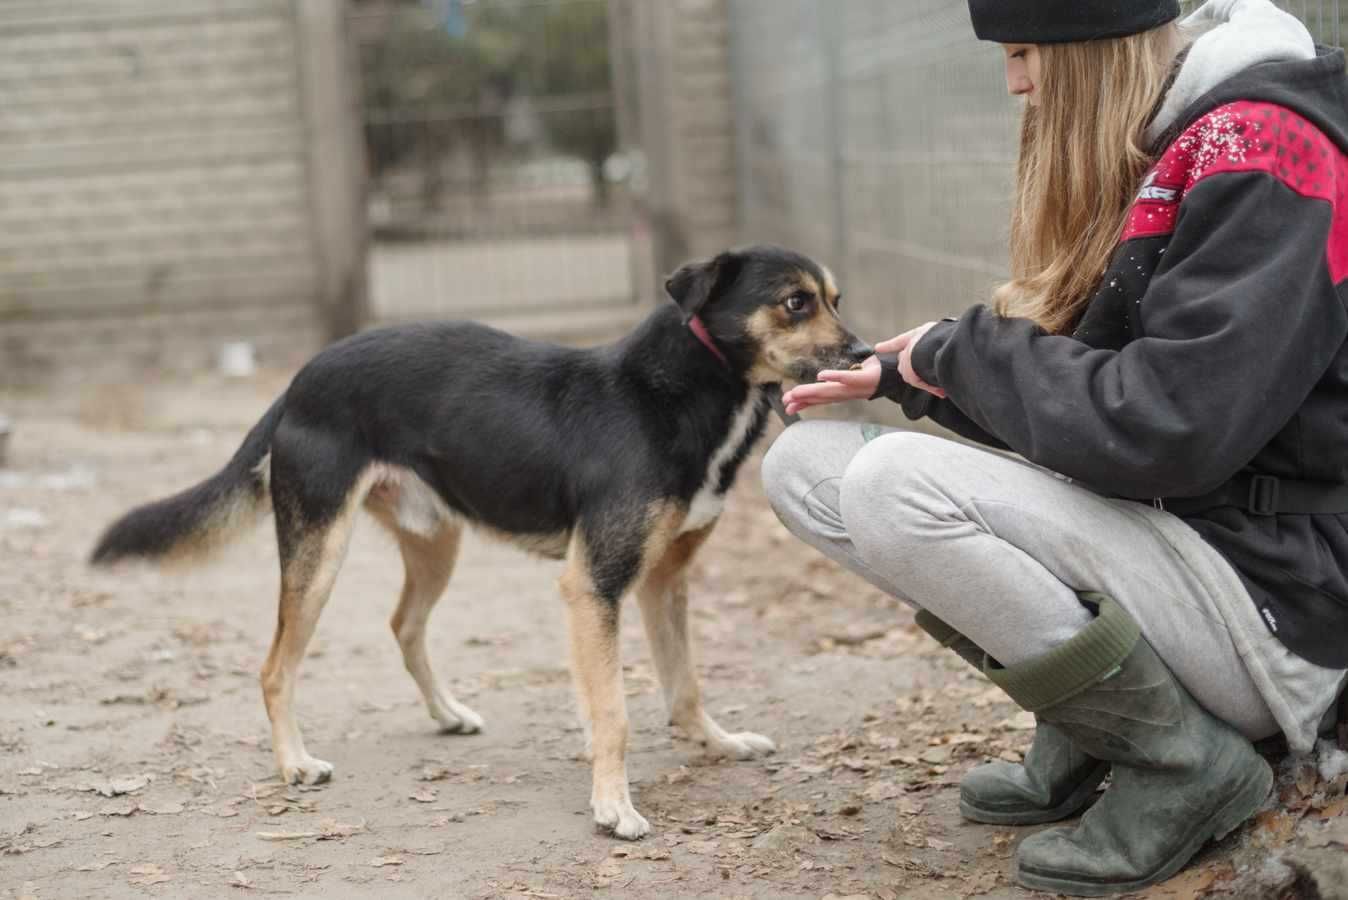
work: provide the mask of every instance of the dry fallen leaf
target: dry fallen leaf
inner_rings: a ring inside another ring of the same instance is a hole
[[[1338,818],[1313,833],[1307,840],[1307,847],[1322,847],[1334,845],[1348,849],[1348,819]]]
[[[1297,790],[1301,797],[1308,798],[1314,793],[1318,780],[1318,773],[1312,763],[1303,763],[1297,766],[1295,777],[1295,783]]]
[[[77,786],[74,790],[83,791],[93,791],[109,798],[137,791],[143,788],[153,780],[153,776],[146,774],[137,776],[125,776],[98,783],[83,783]]]
[[[328,840],[345,839],[364,830],[366,824],[363,819],[357,824],[342,823],[331,819],[324,819],[318,824],[321,832],[319,836],[321,840]]]
[[[151,775],[142,775],[125,777],[113,779],[108,783],[107,787],[110,792],[104,796],[116,796],[121,794],[132,793],[145,787],[152,779]]]
[[[295,831],[278,832],[260,831],[255,834],[261,840],[273,842],[296,840],[321,837],[320,832],[310,831],[299,832]]]
[[[1263,847],[1270,848],[1283,846],[1294,834],[1299,816],[1295,816],[1279,809],[1270,809],[1256,815],[1254,820],[1253,835],[1256,843]]]
[[[897,783],[885,781],[878,781],[866,789],[862,794],[866,799],[872,801],[885,801],[897,799],[903,795],[904,789]]]
[[[1001,872],[991,871],[965,879],[963,885],[963,894],[967,897],[985,894],[997,888],[1001,881]]]
[[[1344,796],[1329,802],[1320,810],[1318,814],[1321,818],[1326,820],[1343,816],[1348,812],[1348,796]]]
[[[933,747],[923,752],[919,757],[922,762],[937,765],[945,763],[949,761],[950,751],[947,747]]]
[[[1187,870],[1165,882],[1150,889],[1141,896],[1147,900],[1195,900],[1206,895],[1218,880],[1220,870],[1211,868]]]
[[[171,875],[165,873],[161,867],[155,864],[139,864],[128,869],[128,875],[134,876],[128,880],[130,884],[147,886],[171,881]]]
[[[140,809],[139,804],[133,801],[124,801],[126,802],[111,803],[106,805],[100,809],[99,814],[105,816],[114,816],[127,817],[132,815]]]
[[[77,867],[75,871],[87,872],[100,871],[111,865],[118,864],[121,860],[113,859],[109,859],[101,861],[83,864]]]
[[[594,872],[595,878],[605,881],[615,879],[623,874],[621,862],[617,859],[613,858],[609,858],[596,865]]]

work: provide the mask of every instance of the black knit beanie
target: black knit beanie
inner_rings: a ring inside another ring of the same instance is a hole
[[[968,0],[975,34],[982,40],[1020,44],[1062,43],[1119,37],[1146,31],[1176,19],[1180,14],[1179,0]]]

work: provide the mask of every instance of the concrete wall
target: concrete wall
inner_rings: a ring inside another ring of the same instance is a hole
[[[265,358],[310,350],[331,331],[346,329],[364,291],[359,248],[361,166],[343,43],[344,5],[330,0],[17,0],[0,5],[0,380],[11,385],[113,369],[137,370],[200,365],[226,340],[253,340]]]

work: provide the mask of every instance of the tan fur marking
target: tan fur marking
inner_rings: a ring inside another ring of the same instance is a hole
[[[690,643],[687,616],[688,587],[687,569],[693,557],[709,536],[714,526],[683,534],[667,550],[662,558],[652,566],[637,589],[643,622],[666,701],[670,723],[683,731],[688,738],[701,744],[713,755],[743,759],[771,752],[776,748],[768,738],[752,733],[729,734],[704,709]]]
[[[158,563],[166,571],[179,571],[206,561],[243,534],[252,529],[271,511],[271,500],[268,490],[258,494],[249,483],[228,494],[223,503],[215,508],[202,526],[183,536]]]
[[[294,555],[283,565],[276,632],[261,677],[264,700],[272,727],[273,750],[283,777],[287,782],[317,783],[331,777],[331,765],[308,755],[294,714],[293,700],[296,675],[347,550],[356,507],[363,502],[375,480],[373,472],[368,471],[357,480],[338,515],[325,526],[300,537]]]
[[[589,720],[591,732],[592,776],[591,804],[596,822],[626,839],[639,838],[649,831],[649,824],[632,807],[625,763],[628,726],[618,644],[618,607],[597,596],[588,565],[589,554],[580,533],[572,537],[567,559],[567,567],[558,583],[566,605],[571,654],[571,664],[582,715]]]
[[[687,510],[686,506],[675,502],[656,501],[647,507],[647,534],[643,548],[642,566],[635,582],[639,583],[651,568],[659,564],[670,546],[677,542]]]
[[[402,529],[394,528],[405,567],[405,580],[399,604],[390,622],[390,626],[401,648],[405,666],[420,689],[431,717],[436,720],[444,731],[458,733],[473,733],[481,730],[483,722],[476,712],[459,702],[448,688],[433,672],[426,649],[425,628],[433,608],[443,594],[456,562],[463,528],[448,523],[435,535],[427,537]]]
[[[841,362],[837,358],[838,351],[848,342],[848,333],[835,316],[816,305],[816,312],[806,322],[794,322],[781,307],[762,307],[753,312],[746,321],[746,330],[758,346],[758,357],[750,371],[750,379],[756,383],[772,383],[789,374],[792,363],[805,362],[815,365],[832,365]]]
[[[830,306],[836,309],[840,292],[839,291],[836,280],[832,272],[828,267],[821,264],[820,267],[824,276],[824,297]]]
[[[794,283],[789,283],[781,288],[778,292],[779,299],[784,300],[796,293],[807,293],[818,299],[821,295],[821,287],[814,275],[804,270],[797,269],[793,274],[795,279]]]
[[[700,691],[689,646],[687,622],[687,566],[714,529],[714,525],[698,531],[685,533],[676,540],[649,570],[637,589],[644,627],[664,694],[671,723],[682,728],[697,720],[702,708]]]

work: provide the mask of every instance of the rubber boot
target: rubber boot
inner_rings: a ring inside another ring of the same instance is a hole
[[[1060,729],[1085,752],[1112,763],[1113,784],[1075,826],[1048,830],[1026,837],[1016,852],[1016,878],[1021,885],[1036,890],[1080,896],[1095,896],[1138,891],[1174,876],[1208,840],[1225,836],[1257,811],[1273,787],[1273,771],[1248,741],[1227,724],[1206,712],[1186,691],[1146,641],[1129,613],[1105,596],[1087,594],[1081,600],[1097,614],[1093,622],[1071,640],[1040,657],[1007,669],[989,665],[988,676],[1022,706]]]
[[[960,784],[960,813],[965,818],[978,823],[1001,825],[1033,825],[1059,821],[1072,816],[1096,798],[1096,790],[1109,771],[1109,764],[1085,754],[1059,727],[1040,721],[1037,725],[1033,741],[1022,764],[995,761],[975,767],[966,774]],[[986,654],[970,639],[927,611],[920,610],[915,622],[941,644],[951,649],[972,666],[983,672]]]

